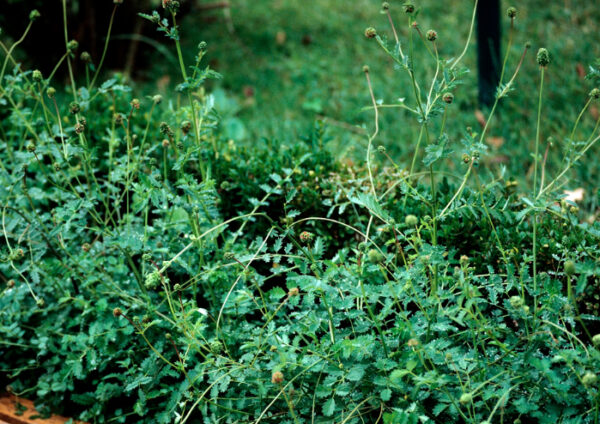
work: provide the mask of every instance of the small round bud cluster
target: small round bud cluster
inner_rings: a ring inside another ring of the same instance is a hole
[[[405,13],[410,14],[414,13],[415,9],[415,7],[413,3],[409,1],[408,1],[403,5]]]
[[[35,9],[30,12],[29,17],[30,21],[34,21],[40,17],[42,17],[41,16],[40,12],[36,9]]]
[[[413,227],[417,225],[419,221],[417,217],[414,215],[410,214],[405,217],[405,224],[408,226]]]
[[[81,53],[80,58],[84,63],[91,63],[92,59],[90,53],[86,51],[85,51]]]
[[[370,249],[367,254],[367,255],[369,262],[374,264],[383,262],[385,260],[385,256],[382,253],[375,249]]]
[[[40,308],[44,307],[45,303],[44,299],[40,298],[38,300],[37,298],[36,305]]]
[[[170,126],[165,122],[161,122],[159,125],[160,130],[161,134],[162,134],[169,137],[170,138],[174,136],[174,133]]]
[[[69,106],[69,112],[74,115],[79,113],[81,110],[79,103],[75,102],[71,102]]]
[[[459,260],[460,265],[464,267],[468,266],[470,261],[470,259],[468,256],[464,255],[462,255]]]
[[[541,47],[538,51],[536,58],[538,63],[541,67],[546,67],[550,64],[551,58],[550,60],[550,55],[547,49]]]
[[[162,101],[162,96],[159,94],[157,94],[152,97],[152,99],[154,104],[156,105],[161,103]]]
[[[290,297],[294,297],[299,295],[299,289],[296,287],[292,287],[288,292],[288,296]]]
[[[597,334],[592,337],[592,342],[595,347],[600,347],[600,334]]]
[[[280,384],[284,381],[284,377],[283,373],[279,371],[276,371],[272,373],[271,382],[274,384]]]
[[[48,87],[46,91],[47,96],[51,99],[55,97],[56,91],[56,89],[52,87]]]
[[[370,71],[370,69],[368,65],[364,65],[362,69],[364,73],[369,73]]]
[[[171,0],[162,0],[162,5],[164,9],[167,9],[171,11],[172,12],[176,12],[179,8],[180,4],[179,1]]]
[[[36,69],[32,73],[32,77],[35,82],[39,83],[43,81],[43,77],[41,71]]]
[[[9,259],[12,261],[17,261],[22,259],[25,255],[24,251],[22,248],[18,248],[18,249],[13,250],[9,256]]]
[[[444,93],[442,97],[443,101],[448,104],[452,104],[454,100],[454,96],[452,93],[448,92],[446,93]]]
[[[170,145],[170,141],[167,139],[163,139],[161,145],[162,143],[163,148],[168,148]]]
[[[145,282],[145,287],[149,289],[155,289],[159,284],[161,280],[161,277],[159,272],[158,271],[154,271],[146,275]]]
[[[201,41],[198,45],[198,49],[201,51],[205,51],[207,48],[208,47],[207,42],[203,41]]]
[[[213,340],[215,341],[211,341],[209,347],[211,352],[216,354],[221,352],[223,349],[223,343],[217,340]]]
[[[11,279],[7,281],[7,287],[9,288],[13,288],[15,286],[15,282],[14,279]]]
[[[149,253],[144,253],[142,256],[142,260],[146,262],[150,262],[152,259],[152,255]]]
[[[514,7],[509,7],[507,10],[507,15],[510,19],[514,19],[517,15],[517,9]]]
[[[122,4],[123,2],[123,0],[113,0],[114,4]]]
[[[463,393],[460,397],[459,399],[459,403],[463,405],[471,403],[472,399],[472,395],[469,393]]]
[[[122,125],[124,121],[124,116],[120,113],[115,113],[113,116],[114,123],[118,126]]]
[[[518,309],[522,307],[524,303],[522,297],[520,296],[511,296],[509,300],[510,305],[515,309]]]
[[[462,156],[462,161],[465,163],[469,163],[471,161],[471,157],[466,153],[465,152]]]
[[[123,315],[123,313],[121,309],[117,307],[113,309],[113,315],[114,317],[118,317],[122,315]]]
[[[595,88],[590,91],[589,96],[593,98],[594,99],[600,99],[600,90],[599,88]]]
[[[190,121],[186,120],[181,123],[181,130],[185,136],[186,135],[190,132],[190,131],[192,127],[192,123]]]
[[[419,346],[420,343],[419,340],[415,339],[416,338],[412,338],[408,340],[407,345],[410,347],[415,347]]]
[[[89,252],[91,250],[91,246],[90,243],[83,243],[82,248],[83,251],[85,252]]]
[[[437,38],[437,32],[434,30],[428,30],[426,34],[426,36],[427,40],[432,42],[436,40]]]
[[[564,264],[564,273],[569,276],[571,276],[575,274],[576,272],[576,266],[575,262],[571,260],[567,260]]]
[[[85,130],[85,126],[78,122],[79,123],[75,124],[74,129],[76,134],[82,134]]]
[[[389,3],[387,2],[383,2],[382,5],[382,10],[384,11],[388,11],[390,7]]]
[[[61,164],[57,162],[54,162],[53,165],[53,169],[58,172],[59,171],[62,169]]]
[[[592,372],[588,371],[584,375],[581,380],[584,386],[588,388],[596,385],[598,381],[597,375]]]
[[[379,153],[385,154],[386,152],[386,148],[384,146],[380,145],[377,149]]]
[[[36,150],[36,146],[33,142],[29,142],[26,147],[27,151],[31,153],[34,153]]]
[[[312,241],[315,235],[307,231],[303,231],[299,236],[301,242],[306,243]]]
[[[140,102],[139,99],[135,98],[130,102],[131,107],[136,110],[139,110],[140,106]]]
[[[365,31],[364,33],[366,38],[371,38],[369,39],[375,38],[377,34],[376,29],[372,27],[368,27]]]
[[[78,46],[78,42],[75,40],[70,40],[67,44],[67,50],[72,52],[73,51],[77,50]]]

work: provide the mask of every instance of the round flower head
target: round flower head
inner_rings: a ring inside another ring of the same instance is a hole
[[[541,47],[538,51],[537,56],[537,61],[538,63],[541,67],[545,67],[549,65],[551,60],[550,55],[547,49]]]
[[[307,231],[303,231],[299,236],[300,240],[305,243],[313,240],[314,236],[313,234]]]
[[[77,50],[78,46],[78,42],[76,40],[72,40],[67,43],[67,48],[70,52],[71,51]]]
[[[37,19],[41,16],[40,12],[37,10],[35,9],[30,12],[29,17],[30,20],[33,21]]]
[[[287,296],[294,297],[299,295],[299,289],[296,287],[294,287],[290,289]]]
[[[591,90],[589,94],[591,98],[598,99],[600,98],[600,89],[596,88],[595,88]]]
[[[377,34],[376,29],[372,27],[368,27],[365,31],[365,37],[370,38],[375,38]]]
[[[156,104],[160,104],[162,101],[162,96],[159,94],[152,96],[153,103]]]
[[[576,266],[575,262],[571,260],[567,260],[564,264],[564,271],[566,275],[571,276],[575,274],[576,272]]]
[[[271,382],[274,384],[280,384],[284,381],[284,377],[283,373],[279,371],[276,371],[272,373],[272,375]]]
[[[592,341],[595,347],[600,347],[600,334],[597,334],[592,337]]]
[[[56,89],[52,87],[48,87],[48,89],[46,91],[47,96],[52,99],[55,95],[56,93]]]
[[[590,387],[596,385],[598,380],[597,375],[592,372],[587,371],[582,378],[582,382],[585,387]]]
[[[448,92],[449,93],[445,93],[442,97],[443,101],[448,104],[452,104],[454,100],[454,96],[453,94]]]
[[[382,5],[382,10],[387,11],[389,10],[389,6],[390,7],[388,2],[383,2]]]
[[[368,65],[364,65],[363,68],[362,67],[364,73],[369,73],[370,69]]]
[[[79,103],[75,102],[71,102],[69,106],[69,110],[71,114],[75,114],[79,113],[81,109]]]
[[[507,16],[512,19],[513,19],[516,17],[517,13],[517,9],[514,7],[509,7],[507,10]]]
[[[521,296],[513,296],[509,299],[509,303],[510,303],[512,307],[516,309],[521,307],[523,304],[523,300]]]
[[[459,402],[464,405],[470,403],[472,400],[472,395],[469,393],[465,393],[461,395],[459,399]]]
[[[81,53],[80,58],[84,63],[91,63],[92,59],[90,53],[86,51],[85,51]]]
[[[428,30],[426,34],[426,37],[428,41],[432,41],[432,42],[436,40],[437,38],[437,32],[434,30]]]
[[[113,309],[113,316],[118,317],[122,315],[123,315],[123,313],[121,309],[117,307]]]
[[[385,259],[384,255],[379,252],[379,251],[375,249],[370,249],[367,254],[369,262],[374,263],[379,263],[384,261]]]
[[[405,217],[405,224],[411,227],[416,226],[418,223],[418,218],[414,215],[410,214]]]
[[[43,78],[41,71],[36,69],[36,70],[33,71],[32,76],[33,80],[36,82],[42,82]]]
[[[415,7],[413,3],[409,1],[408,1],[403,5],[405,13],[410,14],[414,13],[415,9]]]

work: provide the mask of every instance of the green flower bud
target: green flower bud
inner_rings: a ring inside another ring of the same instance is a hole
[[[417,225],[418,223],[418,218],[414,215],[410,214],[405,217],[405,224],[411,227],[413,227]]]
[[[35,9],[30,12],[29,17],[30,21],[34,21],[38,19],[41,15],[39,11]]]
[[[571,276],[575,274],[576,272],[576,266],[575,262],[571,260],[567,260],[564,264],[564,273],[569,276]]]
[[[369,262],[374,263],[380,263],[384,261],[385,260],[385,256],[375,249],[370,249],[367,255]]]
[[[588,388],[596,385],[598,380],[597,376],[594,373],[587,371],[582,378],[582,382],[584,386]]]
[[[593,98],[594,99],[599,99],[600,97],[600,89],[596,88],[595,88],[590,91],[589,96]]]
[[[69,110],[71,114],[76,114],[80,112],[81,108],[78,102],[71,102],[69,106]]]
[[[516,17],[517,13],[517,9],[514,7],[509,7],[507,10],[507,16],[512,19],[513,19]]]
[[[85,51],[81,53],[80,58],[83,62],[87,63],[91,63],[92,59],[90,53],[86,51]]]
[[[460,396],[459,401],[460,403],[464,405],[470,403],[472,400],[472,395],[469,393],[464,393]]]
[[[377,34],[376,29],[372,27],[368,27],[365,31],[365,37],[370,38],[370,39],[375,38]]]
[[[56,91],[57,90],[52,87],[48,87],[46,91],[47,96],[51,99],[55,97]]]
[[[545,67],[549,65],[551,60],[550,55],[547,49],[541,47],[538,51],[537,56],[536,58],[538,63],[541,67]]]
[[[592,342],[596,347],[600,347],[600,334],[597,334],[592,337]]]
[[[517,309],[523,306],[523,301],[522,297],[518,296],[512,296],[511,298],[510,296],[509,302],[513,308]]]
[[[415,8],[414,4],[410,1],[406,1],[403,6],[404,8],[405,13],[410,14],[414,13],[415,9]]]
[[[67,50],[69,51],[73,51],[77,50],[78,46],[78,42],[75,40],[70,40],[67,44]]]
[[[448,92],[448,93],[443,94],[442,98],[444,102],[448,104],[452,104],[454,100],[454,96],[453,94]]]
[[[428,30],[426,34],[426,36],[427,40],[432,42],[436,40],[437,38],[437,32],[434,30]]]
[[[33,80],[36,82],[42,82],[43,78],[41,71],[36,69],[36,70],[33,71],[32,76]]]

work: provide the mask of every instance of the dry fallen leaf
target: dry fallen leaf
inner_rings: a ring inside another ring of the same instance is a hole
[[[486,123],[486,119],[482,111],[478,109],[474,111],[474,113],[477,120],[481,127],[485,127]]]
[[[579,78],[583,79],[586,75],[586,72],[584,67],[581,63],[577,63],[576,67],[576,71],[579,77]]]
[[[488,137],[486,140],[489,145],[497,149],[501,147],[504,143],[504,141],[505,141],[503,137],[494,136],[492,137]]]
[[[586,191],[582,188],[578,188],[572,191],[568,190],[563,191],[565,192],[563,193],[567,195],[566,196],[565,200],[573,202],[577,202],[583,200],[584,195]]]

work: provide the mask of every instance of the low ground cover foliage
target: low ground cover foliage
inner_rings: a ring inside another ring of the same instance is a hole
[[[599,423],[600,411],[597,375],[600,371],[599,287],[600,229],[592,210],[581,210],[563,191],[575,189],[569,177],[597,150],[598,124],[582,123],[583,115],[599,101],[598,66],[589,67],[590,87],[568,137],[557,141],[561,156],[539,135],[544,123],[547,74],[552,72],[553,56],[544,47],[535,52],[514,27],[519,11],[510,7],[505,16],[510,29],[496,101],[479,129],[463,123],[459,138],[447,133],[447,122],[467,71],[461,62],[470,44],[477,1],[469,12],[469,31],[460,50],[448,52],[438,48],[438,31],[418,25],[419,7],[412,3],[381,5],[381,29],[367,27],[363,35],[387,57],[385,64],[409,87],[411,95],[392,104],[380,104],[375,89],[378,75],[365,65],[355,84],[364,84],[365,110],[374,118],[364,129],[364,160],[337,157],[330,146],[337,142],[321,120],[293,144],[266,137],[249,144],[233,139],[207,83],[222,77],[207,65],[208,44],[200,42],[190,64],[181,50],[176,1],[166,0],[158,10],[140,15],[163,32],[177,55],[180,82],[169,96],[143,92],[120,74],[104,75],[101,60],[78,51],[77,42],[66,38],[61,65],[70,70],[74,61],[86,62],[86,75],[70,75],[66,88],[36,69],[25,69],[11,56],[16,44],[0,44],[5,56],[0,74],[0,218],[3,242],[0,266],[0,376],[10,392],[35,399],[42,412],[58,412],[90,422],[183,423],[368,423]],[[507,178],[504,167],[492,165],[486,140],[490,124],[518,86],[524,62],[534,62],[536,126],[527,129],[535,142],[521,180]],[[385,108],[397,108],[418,137],[402,142],[412,155],[395,158],[379,140],[380,115]],[[35,10],[28,25],[39,25]],[[427,55],[415,63],[415,50]]]

